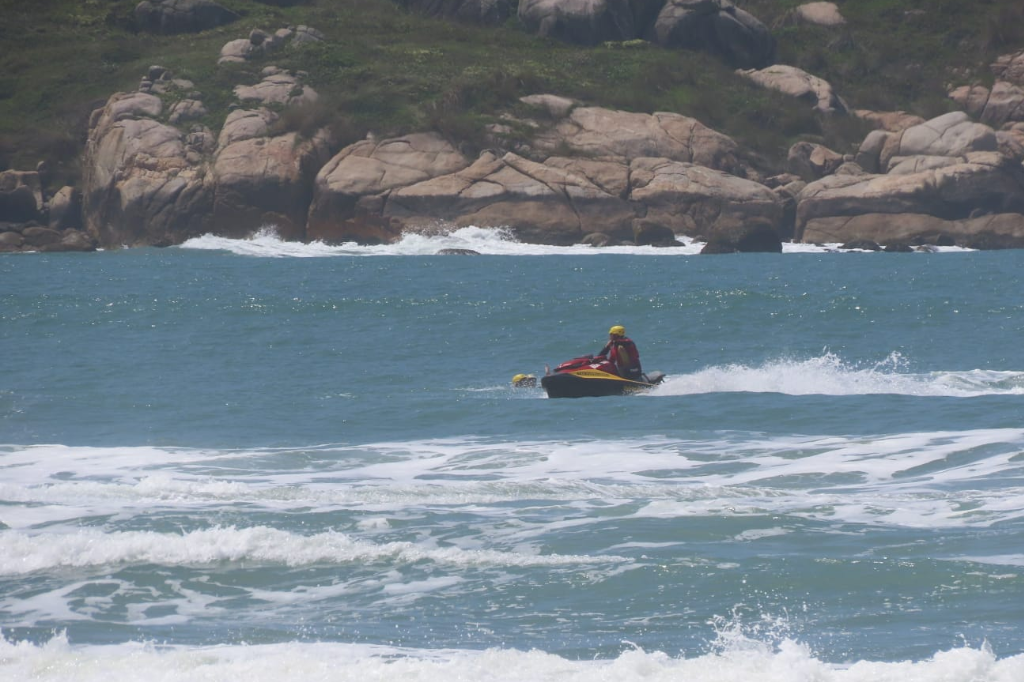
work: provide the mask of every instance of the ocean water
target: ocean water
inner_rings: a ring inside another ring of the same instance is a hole
[[[0,680],[423,680],[878,682],[1023,682],[1024,673],[1024,252],[850,253],[787,245],[787,253],[701,257],[695,244],[669,250],[558,248],[517,244],[498,231],[467,229],[446,237],[411,237],[387,248],[287,244],[264,232],[249,240],[195,239],[180,247],[79,254],[10,254],[0,259]],[[612,324],[625,324],[648,370],[665,371],[667,382],[644,396],[550,401],[540,389],[512,389],[510,377],[600,349]],[[473,248],[483,256],[437,256],[443,247]]]

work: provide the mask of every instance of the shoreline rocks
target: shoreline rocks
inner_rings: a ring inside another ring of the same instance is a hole
[[[873,243],[893,249],[916,243],[951,243],[986,248],[1024,248],[1024,121],[998,131],[960,110],[927,121],[899,112],[852,112],[875,125],[855,154],[840,154],[812,141],[800,141],[790,147],[786,174],[764,179],[734,140],[692,118],[669,112],[639,113],[598,108],[551,93],[521,98],[531,119],[508,116],[490,130],[494,147],[470,159],[458,142],[430,131],[383,139],[372,136],[340,149],[332,148],[330,130],[315,127],[318,93],[305,82],[306,74],[265,66],[255,82],[233,85],[235,102],[218,132],[203,125],[211,118],[194,84],[154,65],[134,92],[116,93],[91,116],[81,191],[63,187],[49,196],[45,171],[0,173],[0,250],[84,250],[142,245],[174,245],[204,233],[239,238],[272,224],[284,240],[389,244],[406,232],[430,234],[469,225],[506,228],[522,241],[547,244],[675,244],[678,236],[708,239],[706,252],[779,251],[782,239],[816,243]],[[824,82],[793,68],[778,65],[743,75],[806,100],[824,114],[845,114],[849,110]],[[286,45],[324,38],[314,28],[300,27],[270,33],[252,29],[246,43],[267,53]],[[724,13],[743,18],[727,0],[674,0],[671,11],[709,17]],[[1024,55],[999,61],[1000,74],[1024,73]]]

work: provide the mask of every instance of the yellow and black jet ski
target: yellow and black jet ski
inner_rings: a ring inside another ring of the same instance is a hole
[[[598,397],[631,394],[648,390],[661,383],[666,376],[661,372],[645,373],[639,381],[621,377],[616,373],[614,365],[605,358],[588,355],[564,362],[557,366],[554,371],[541,377],[541,385],[550,398]]]

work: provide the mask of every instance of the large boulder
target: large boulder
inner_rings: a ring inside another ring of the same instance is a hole
[[[79,191],[72,187],[66,186],[56,192],[49,202],[49,227],[56,230],[77,229],[81,228],[81,196]]]
[[[990,65],[990,69],[999,81],[1004,81],[1019,85],[1024,85],[1024,52],[1017,52],[998,57],[995,62]]]
[[[965,85],[954,88],[949,93],[949,97],[962,109],[981,122],[996,127],[1009,123],[1024,121],[1024,52],[1000,56],[990,67],[996,79],[991,88],[978,84]]]
[[[592,233],[604,234],[609,241],[643,243],[670,243],[676,235],[694,236],[706,233],[724,213],[770,225],[777,237],[785,218],[785,203],[778,194],[760,184],[700,165],[666,158],[641,157],[625,161],[621,157],[587,158],[554,156],[541,163],[510,153],[500,155],[486,151],[471,165],[452,172],[441,172],[466,161],[437,137],[409,136],[380,143],[368,140],[346,149],[320,171],[309,219],[308,238],[336,242],[380,243],[395,240],[403,232],[425,232],[462,226],[508,227],[524,241],[557,244],[576,244]]]
[[[309,138],[304,138],[294,131],[278,135],[253,137],[234,141],[218,151],[213,167],[214,196],[212,214],[212,222],[218,234],[230,236],[246,236],[265,226],[273,226],[283,239],[302,240],[306,235],[306,222],[312,195],[313,178],[329,157],[328,135],[324,130]]]
[[[228,116],[218,141],[209,129],[195,125],[185,131],[164,123],[163,100],[156,93],[169,92],[172,99],[190,91],[191,83],[177,83],[161,67],[153,67],[144,83],[148,92],[118,93],[92,118],[83,176],[83,220],[88,231],[102,246],[175,244],[206,232],[230,236],[246,236],[265,226],[274,226],[283,238],[304,240],[307,214],[312,196],[313,177],[330,156],[328,134],[323,130],[300,133],[278,123],[285,109],[316,102],[316,94],[295,75],[267,66],[260,84],[236,87],[236,95],[253,109],[236,109]],[[196,101],[193,95],[177,101]]]
[[[760,69],[740,69],[738,73],[765,88],[777,91],[803,101],[822,113],[835,113],[844,114],[848,113],[848,106],[833,90],[831,84],[796,67],[778,64]]]
[[[836,152],[822,145],[805,141],[800,141],[791,146],[787,156],[787,171],[807,182],[811,182],[827,175],[834,173],[845,161],[844,157]]]
[[[206,168],[191,151],[186,133],[150,117],[161,114],[162,104],[158,97],[144,92],[114,94],[103,108],[94,113],[83,163],[83,221],[88,232],[103,246],[169,244],[178,243],[207,229],[212,199]]]
[[[62,235],[60,231],[40,226],[33,226],[23,229],[21,233],[24,240],[25,246],[37,250],[49,246],[57,244],[61,241]]]
[[[782,253],[782,243],[777,230],[771,222],[763,218],[748,218],[729,214],[721,216],[713,225],[707,241],[700,254],[749,253]]]
[[[234,94],[239,101],[250,108],[254,105],[261,106],[274,105],[285,108],[316,103],[319,97],[315,90],[303,83],[300,76],[274,66],[268,66],[262,70],[262,80],[254,85],[239,85],[234,88]]]
[[[950,92],[949,97],[971,116],[986,124],[993,126],[1000,126],[1008,122],[1024,121],[1024,86],[1001,80],[995,82],[991,89],[981,85],[962,86]]]
[[[776,43],[769,30],[757,19],[728,0],[667,0],[653,25],[646,29],[645,37],[662,47],[677,48],[708,52],[717,56],[736,68],[757,69],[771,65],[775,60]]]
[[[250,60],[270,55],[286,47],[295,48],[305,45],[324,41],[325,37],[323,33],[309,26],[301,25],[295,27],[282,28],[272,33],[259,29],[253,29],[247,38],[233,39],[221,47],[218,65],[244,63]]]
[[[456,173],[439,177],[390,192],[382,206],[382,217],[393,230],[419,232],[436,230],[440,226],[508,227],[522,241],[562,245],[577,243],[588,233],[599,232],[623,239],[631,239],[635,212],[628,202],[609,194],[585,178],[560,168],[538,163],[510,153],[499,156],[486,151],[474,164]]]
[[[875,111],[862,109],[852,110],[853,115],[866,122],[877,130],[893,132],[898,132],[910,127],[924,123],[925,119],[919,116],[913,115],[903,111]]]
[[[16,252],[21,251],[24,243],[24,239],[20,232],[11,229],[7,229],[7,226],[0,222],[0,253],[7,252]]]
[[[893,138],[896,143],[890,145],[891,155],[902,157],[916,155],[951,156],[961,156],[969,152],[997,150],[997,141],[994,131],[988,126],[973,122],[965,112],[951,112],[907,129]]]
[[[469,166],[470,161],[439,134],[424,133],[383,140],[367,139],[345,148],[320,169],[315,179],[314,196],[309,212],[307,239],[334,242],[354,241],[369,242],[387,241],[393,236],[383,224],[379,210],[360,208],[362,199],[377,197],[393,189],[410,186],[439,176],[452,174]]]
[[[841,243],[865,238],[884,244],[892,240],[879,238],[876,233],[859,232],[864,226],[862,215],[890,215],[889,224],[897,224],[906,214],[928,216],[947,221],[955,221],[983,215],[1024,213],[1024,170],[1019,163],[996,152],[970,152],[961,162],[924,168],[903,174],[873,175],[832,175],[807,185],[799,194],[796,223],[796,240],[808,242],[833,241],[831,237],[841,233]],[[911,232],[925,232],[924,228],[917,226]]]
[[[544,161],[545,165],[564,170],[587,180],[609,195],[623,199],[629,199],[630,186],[629,167],[627,162],[613,161],[605,161],[580,157],[567,157],[553,156]]]
[[[672,113],[641,114],[593,107],[577,107],[549,127],[538,131],[533,141],[533,148],[540,153],[577,156],[594,159],[612,159],[626,163],[634,159],[648,157],[661,157],[678,161],[689,162],[728,172],[742,172],[738,146],[731,138],[707,127],[695,119]]]
[[[778,231],[783,221],[783,202],[777,194],[761,184],[699,165],[662,158],[638,158],[630,163],[630,199],[648,220],[653,220],[672,229],[674,233],[693,237],[705,235],[722,215],[733,215],[739,220],[759,218],[765,221]]]
[[[0,222],[23,223],[40,219],[43,206],[42,188],[39,173],[35,171],[25,171],[7,170],[0,173]]]
[[[864,140],[855,159],[865,170],[886,172],[909,157],[919,156],[930,157],[948,157],[963,160],[968,153],[976,152],[999,151],[1001,142],[995,131],[989,126],[973,122],[965,112],[952,112],[896,132],[873,131]]]
[[[520,0],[518,10],[519,19],[529,32],[566,42],[583,45],[594,45],[607,41],[622,41],[637,37],[629,0]]]
[[[799,6],[793,10],[790,16],[790,20],[796,23],[813,25],[831,28],[839,27],[845,25],[846,21],[835,2],[811,2]]]
[[[134,14],[136,23],[141,31],[164,35],[200,32],[230,23],[240,18],[238,14],[210,0],[144,0],[137,5]]]
[[[254,109],[235,109],[229,113],[217,139],[217,148],[224,148],[235,142],[261,137],[269,135],[271,128],[279,119],[279,115],[271,109],[264,107]]]
[[[246,236],[263,227],[272,226],[282,239],[305,240],[308,211],[313,197],[313,182],[317,173],[330,157],[329,136],[326,130],[319,130],[307,136],[294,131],[280,132],[274,129],[280,115],[274,111],[310,105],[318,100],[317,92],[303,83],[299,75],[268,65],[262,72],[262,80],[253,86],[239,85],[233,91],[245,109],[235,109],[229,116],[220,134],[212,171],[214,190],[212,221],[218,233],[230,236]]]
[[[1024,248],[1024,215],[1017,213],[1003,213],[956,220],[949,220],[931,215],[910,213],[893,214],[883,213],[867,213],[855,216],[833,216],[809,221],[805,228],[804,241],[810,243],[847,243],[853,240],[865,240],[886,246],[946,243],[981,249]]]

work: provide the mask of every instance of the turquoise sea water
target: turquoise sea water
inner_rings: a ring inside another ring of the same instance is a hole
[[[697,248],[592,250],[518,245],[493,232],[465,229],[455,235],[372,248],[285,244],[267,235],[237,242],[204,237],[177,248],[78,254],[14,254],[0,258],[0,676],[14,680],[688,680],[1014,682],[1024,680],[1024,376],[1023,252],[836,253],[821,249],[772,255],[696,256]],[[549,401],[539,389],[512,389],[510,377],[600,349],[612,324],[624,324],[640,349],[645,369],[666,371],[667,382],[645,396]],[[480,257],[432,256],[444,245],[476,248]]]

